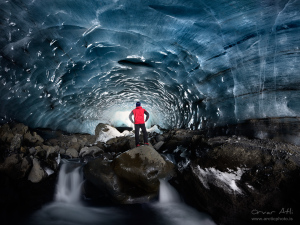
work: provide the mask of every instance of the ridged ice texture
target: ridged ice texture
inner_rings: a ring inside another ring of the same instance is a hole
[[[0,62],[0,99],[1,103],[0,114],[2,122],[16,119],[33,127],[46,127],[74,132],[84,132],[93,133],[95,127],[100,121],[119,125],[128,123],[127,116],[115,116],[116,112],[124,115],[135,107],[135,101],[140,100],[151,116],[150,124],[157,124],[165,128],[189,126],[193,124],[196,128],[234,124],[250,118],[281,117],[300,116],[299,96],[300,78],[300,0],[241,0],[237,1],[221,0],[93,0],[86,1],[78,0],[0,0],[0,6]]]

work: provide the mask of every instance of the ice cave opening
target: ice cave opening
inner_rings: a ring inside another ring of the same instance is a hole
[[[133,109],[136,101],[141,101],[143,106],[152,114],[148,126],[156,124],[164,128],[173,128],[212,129],[224,133],[245,133],[259,138],[273,137],[299,144],[296,128],[299,123],[298,117],[300,112],[299,97],[300,42],[299,38],[300,24],[300,0],[262,0],[258,1],[200,0],[148,0],[140,1],[118,0],[87,1],[71,0],[20,0],[4,1],[0,2],[1,9],[0,60],[0,122],[18,121],[34,128],[38,127],[93,134],[96,125],[100,122],[116,125],[128,125],[126,113]]]

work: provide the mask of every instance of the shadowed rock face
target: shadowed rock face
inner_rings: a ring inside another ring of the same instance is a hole
[[[47,0],[43,1],[15,0],[1,2],[0,65],[0,123],[14,120],[22,122],[31,127],[44,127],[72,132],[93,133],[97,124],[101,122],[119,126],[132,126],[127,118],[136,101],[141,101],[143,106],[150,112],[150,119],[147,125],[157,124],[165,128],[175,127],[212,128],[236,124],[253,119],[280,118],[298,118],[300,111],[299,98],[300,42],[299,38],[300,28],[300,2],[285,0],[236,1],[228,0],[199,0],[177,1],[145,0],[141,1],[121,0],[88,0]],[[289,129],[284,129],[284,133],[289,133]]]
[[[186,184],[184,187],[188,193],[194,193],[191,197],[196,201],[198,206],[212,214],[217,221],[226,224],[253,224],[251,218],[260,216],[267,217],[267,215],[262,215],[262,212],[274,212],[272,216],[277,217],[288,217],[289,215],[280,214],[282,208],[298,211],[300,208],[299,204],[300,200],[299,190],[300,186],[299,175],[300,177],[300,148],[292,145],[269,141],[253,140],[235,137],[230,138],[226,137],[218,137],[209,139],[205,143],[206,147],[196,152],[198,157],[192,160],[189,166],[183,171],[181,175]],[[289,214],[295,221],[299,221],[298,215],[294,214]],[[259,211],[259,215],[255,214]]]
[[[116,201],[122,203],[141,203],[150,201],[158,196],[159,184],[159,179],[166,178],[174,175],[174,165],[169,161],[165,161],[152,147],[146,146],[141,146],[125,152],[116,157],[112,162],[99,159],[91,161],[84,167],[84,172],[86,179],[108,194]]]

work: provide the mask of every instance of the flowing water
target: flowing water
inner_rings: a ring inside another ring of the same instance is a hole
[[[63,161],[60,169],[55,198],[53,202],[45,206],[29,218],[25,225],[119,225],[139,225],[143,224],[150,225],[195,225],[213,225],[215,224],[208,215],[200,212],[188,206],[182,202],[178,193],[166,180],[160,180],[160,189],[159,200],[154,203],[113,206],[90,206],[86,201],[82,199],[81,188],[83,183],[82,164],[75,162]]]

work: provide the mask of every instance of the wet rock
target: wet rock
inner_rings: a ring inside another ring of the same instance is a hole
[[[164,160],[154,149],[148,146],[141,146],[141,147],[133,149],[121,154],[112,161],[106,160],[99,158],[96,159],[87,163],[84,168],[84,172],[86,179],[113,198],[117,202],[126,204],[147,202],[157,197],[159,188],[159,178],[165,177],[173,175],[173,164]]]
[[[135,146],[135,143],[132,147],[132,143],[134,142],[130,142],[131,139],[127,137],[115,137],[117,138],[113,138],[107,141],[106,144],[108,145],[107,150],[113,152],[123,152],[128,150]]]
[[[10,151],[14,151],[19,150],[22,144],[23,140],[23,136],[20,134],[16,134],[13,138],[11,142],[10,149]]]
[[[187,196],[191,193],[190,199],[202,209],[208,212],[221,224],[252,224],[253,210],[276,212],[273,216],[280,216],[279,213],[282,208],[299,208],[300,196],[298,191],[300,187],[300,148],[296,146],[264,140],[251,140],[241,137],[217,137],[206,140],[207,149],[198,149],[196,153],[198,157],[191,160],[191,162],[181,174]]]
[[[154,192],[158,191],[159,187],[159,179],[166,177],[172,174],[173,170],[173,164],[167,162],[161,157],[159,153],[149,146],[141,146],[125,152],[118,156],[114,159],[113,164],[114,170],[118,176],[130,182],[134,185],[139,187],[144,190],[150,192]]]
[[[84,173],[87,180],[89,181],[102,191],[113,198],[113,200],[122,203],[126,203],[130,199],[132,198],[125,193],[124,192],[124,185],[114,172],[111,166],[111,162],[99,158],[92,161],[88,162],[84,168]]]
[[[43,169],[40,164],[40,161],[38,159],[34,158],[33,161],[33,166],[29,174],[28,179],[30,181],[34,183],[37,183],[41,181],[48,176],[47,175],[47,174]]]
[[[78,158],[78,151],[77,150],[73,148],[70,148],[66,150],[66,155],[70,156],[72,158]]]

